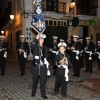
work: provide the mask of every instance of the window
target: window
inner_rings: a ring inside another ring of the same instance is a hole
[[[46,7],[47,11],[51,11],[58,12],[58,0],[46,0]]]
[[[99,0],[76,0],[77,14],[80,15],[92,15],[96,16],[97,15],[98,1]]]

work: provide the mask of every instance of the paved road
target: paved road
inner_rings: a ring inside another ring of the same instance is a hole
[[[40,85],[38,84],[36,96],[35,98],[31,97],[32,78],[31,67],[30,69],[31,63],[32,62],[27,62],[26,68],[26,72],[25,76],[20,76],[19,66],[17,61],[12,60],[8,60],[8,61],[6,65],[6,73],[4,77],[0,76],[0,100],[43,100],[40,96]],[[63,99],[60,95],[60,93],[58,96],[54,96],[53,92],[55,79],[55,76],[50,75],[52,76],[49,78],[48,78],[46,86],[46,90],[47,96],[50,98],[47,100],[100,100],[100,93],[99,89],[97,89],[93,88],[93,83],[85,80],[92,79],[96,78],[100,80],[100,71],[97,71],[97,66],[94,62],[94,70],[93,74],[87,73],[85,73],[82,71],[86,69],[82,68],[81,71],[81,76],[80,78],[74,77],[72,77],[73,72],[72,71],[72,67],[70,70],[70,75],[69,73],[70,79],[70,81],[68,83],[68,90],[67,94],[68,98],[67,99]],[[51,74],[52,72],[52,65],[51,67]]]

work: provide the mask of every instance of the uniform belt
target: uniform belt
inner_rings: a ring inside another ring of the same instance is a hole
[[[47,75],[50,76],[49,65],[49,63],[45,57],[44,60],[44,64],[46,65],[47,69]],[[39,56],[35,56],[35,59],[39,59]],[[35,64],[39,66],[41,65],[37,63],[36,63]]]

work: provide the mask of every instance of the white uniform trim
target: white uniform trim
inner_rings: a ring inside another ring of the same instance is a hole
[[[98,54],[98,58],[100,59],[100,53],[98,52],[94,52],[97,54]]]
[[[45,57],[44,60],[44,64],[46,64],[47,70],[47,75],[50,76],[49,64],[49,63]],[[39,59],[39,56],[35,56],[35,59]]]
[[[90,54],[89,60],[93,60],[92,59],[91,55],[93,54],[92,51],[85,51],[85,52]]]
[[[64,81],[68,81],[69,80],[68,75],[69,72],[68,67],[67,65],[62,65],[64,69],[65,67],[65,76],[66,80]],[[56,66],[60,68],[61,65]]]
[[[73,52],[74,52],[78,55],[79,54],[79,50],[73,50]]]

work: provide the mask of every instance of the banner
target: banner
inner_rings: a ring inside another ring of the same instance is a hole
[[[31,26],[37,33],[41,34],[45,31],[46,27],[43,13],[41,5],[41,4],[38,2],[42,0],[35,0],[36,5],[34,9],[32,19]]]

